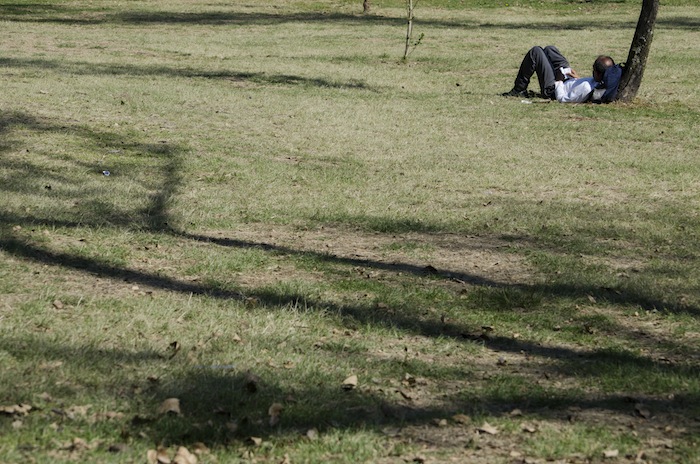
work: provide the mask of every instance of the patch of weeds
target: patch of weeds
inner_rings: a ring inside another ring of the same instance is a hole
[[[527,312],[537,310],[543,303],[545,297],[545,293],[535,287],[526,288],[504,287],[491,287],[479,286],[468,294],[468,301],[471,305],[493,311],[504,312],[518,310]]]
[[[662,359],[656,360],[647,356],[619,348],[607,348],[598,350],[584,357],[582,362],[575,367],[576,373],[583,379],[588,378],[590,382],[607,392],[623,391],[647,394],[657,394],[667,391],[697,391],[700,387],[700,376],[689,366]]]
[[[345,463],[377,461],[381,457],[397,452],[396,448],[382,446],[385,440],[382,435],[367,429],[352,433],[348,433],[341,430],[330,429],[320,433],[318,440],[311,442],[302,440],[298,445],[298,451],[290,453],[290,460],[295,458],[301,461],[316,462],[332,462]]]
[[[221,255],[209,255],[206,261],[201,261],[186,269],[186,273],[190,275],[199,275],[203,276],[216,275],[230,275],[233,273],[241,273],[258,270],[272,262],[269,253],[260,249],[250,248],[248,249],[240,249]]]
[[[580,456],[598,461],[604,459],[604,451],[615,448],[620,456],[628,454],[636,455],[638,449],[639,441],[632,433],[616,433],[612,436],[595,427],[581,424],[575,424],[556,428],[548,427],[533,437],[526,440],[526,449],[535,455],[545,456],[549,459],[555,460],[575,456]]]
[[[385,283],[369,279],[360,280],[356,279],[340,279],[332,282],[332,288],[340,292],[363,292],[380,294],[389,291],[389,289]]]
[[[509,410],[513,408],[527,409],[550,408],[561,408],[573,404],[574,400],[582,392],[574,390],[561,390],[534,384],[528,379],[510,373],[496,373],[487,377],[479,394],[483,399],[486,406],[497,410],[501,408]]]
[[[375,217],[365,217],[364,219],[358,218],[358,223],[364,225],[367,230],[383,233],[396,233],[419,232],[435,232],[439,230],[439,226],[434,223],[428,223],[419,219],[401,218]]]

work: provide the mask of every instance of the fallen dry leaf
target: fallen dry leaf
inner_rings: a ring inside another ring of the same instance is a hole
[[[147,460],[148,464],[170,464],[172,462],[167,453],[167,450],[163,448],[158,448],[157,450],[151,449],[147,451]]]
[[[172,462],[165,449],[159,449],[156,456],[157,458],[157,463],[160,464],[171,464],[171,461]]]
[[[64,411],[67,417],[73,420],[77,417],[84,417],[87,415],[88,411],[93,405],[74,405],[69,407]]]
[[[23,416],[28,414],[34,407],[28,404],[20,403],[22,404],[18,404],[9,406],[4,406],[0,407],[0,413],[8,415],[19,415]]]
[[[70,443],[66,449],[68,449],[72,451],[77,451],[86,450],[90,449],[90,445],[84,439],[77,437],[70,442]]]
[[[124,414],[120,412],[109,411],[105,413],[104,413],[103,417],[108,420],[117,419],[122,419],[124,416]]]
[[[416,378],[413,375],[406,373],[402,382],[404,385],[409,386],[415,386],[417,382]]]
[[[352,390],[356,388],[358,383],[358,379],[357,375],[351,375],[343,381],[342,386],[343,390]]]
[[[482,425],[482,426],[477,428],[477,431],[481,433],[487,433],[485,434],[495,435],[499,433],[498,429],[492,426],[486,422]]]
[[[440,419],[436,418],[431,421],[432,425],[433,425],[437,427],[445,427],[448,425],[448,421],[445,419]]]
[[[209,449],[204,443],[200,442],[196,442],[192,445],[193,447],[194,453],[198,455],[207,454],[211,451]]]
[[[391,437],[395,437],[400,435],[402,430],[398,427],[386,427],[382,429],[382,433],[387,436]]]
[[[48,393],[46,392],[44,392],[38,395],[39,400],[40,399],[47,402],[51,402],[53,401],[53,397]]]
[[[537,428],[532,424],[527,423],[523,423],[521,427],[524,432],[533,433],[537,432]]]
[[[177,451],[175,456],[173,460],[173,464],[197,464],[198,460],[197,456],[193,454],[184,446],[180,446]]]
[[[284,408],[282,404],[278,403],[273,403],[268,410],[268,414],[270,417],[269,422],[270,426],[274,427],[279,423],[280,419],[280,415]]]
[[[173,414],[177,415],[181,414],[180,405],[180,400],[177,398],[168,398],[162,402],[158,410],[158,414]]]
[[[522,411],[519,409],[517,408],[510,411],[509,415],[513,417],[519,417],[523,415]]]
[[[634,409],[636,414],[641,417],[645,419],[649,419],[651,416],[650,410],[647,408],[641,403],[636,403]]]
[[[60,300],[56,299],[58,300],[54,300],[52,304],[54,308],[60,310],[64,308],[64,305]]]
[[[603,453],[604,458],[611,459],[609,458],[614,458],[618,457],[619,453],[619,450],[615,449],[611,450],[605,450]]]
[[[261,445],[263,441],[262,438],[258,437],[251,437],[253,436],[249,437],[247,441],[248,443],[249,444],[256,447]]]
[[[669,449],[673,449],[674,445],[673,444],[673,440],[669,439],[650,439],[649,441],[649,445],[653,447],[661,447]]]

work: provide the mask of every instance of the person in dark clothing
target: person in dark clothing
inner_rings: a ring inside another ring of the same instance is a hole
[[[529,97],[530,94],[527,89],[533,74],[537,74],[542,98],[556,100],[560,102],[571,102],[578,103],[587,101],[596,84],[602,80],[605,70],[611,66],[615,66],[612,57],[601,55],[596,59],[593,66],[593,77],[580,77],[576,71],[571,68],[568,61],[555,46],[550,45],[543,48],[538,46],[531,48],[523,59],[512,90],[502,95],[507,96]]]

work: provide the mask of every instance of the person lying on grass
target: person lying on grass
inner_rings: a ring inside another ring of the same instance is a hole
[[[581,78],[570,66],[568,61],[555,46],[551,45],[543,48],[538,46],[531,48],[524,58],[522,62],[512,90],[501,95],[505,96],[531,97],[535,94],[527,90],[532,75],[536,72],[539,82],[542,98],[563,102],[579,103],[588,101],[594,89],[603,79],[606,69],[616,65],[610,56],[600,55],[593,64],[593,76]]]

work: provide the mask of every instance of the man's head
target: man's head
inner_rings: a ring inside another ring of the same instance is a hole
[[[600,55],[595,59],[593,66],[593,75],[594,79],[598,82],[602,81],[604,74],[606,69],[615,65],[614,61],[610,56]]]

